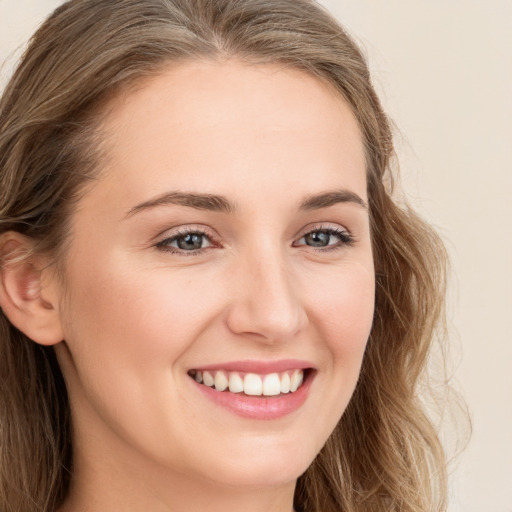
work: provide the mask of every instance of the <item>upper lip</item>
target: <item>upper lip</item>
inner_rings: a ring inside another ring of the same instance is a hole
[[[236,371],[247,373],[265,374],[283,372],[288,370],[301,369],[308,369],[313,368],[312,363],[304,360],[290,359],[284,359],[275,361],[247,360],[223,362],[213,364],[203,365],[193,368],[194,370],[201,371],[222,370],[235,372]]]

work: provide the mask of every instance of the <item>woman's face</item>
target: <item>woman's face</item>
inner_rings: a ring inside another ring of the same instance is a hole
[[[308,467],[336,425],[353,393],[371,326],[374,303],[374,271],[370,239],[363,144],[358,125],[347,104],[327,86],[300,71],[271,65],[251,66],[229,61],[183,63],[149,81],[136,91],[114,100],[103,128],[107,143],[107,157],[98,179],[79,202],[72,219],[72,241],[64,262],[64,283],[59,311],[66,341],[56,348],[69,388],[74,423],[76,460],[123,470],[155,468],[183,479],[243,486],[273,486],[291,483]]]

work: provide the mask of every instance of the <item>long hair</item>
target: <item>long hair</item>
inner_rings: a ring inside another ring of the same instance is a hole
[[[0,232],[15,230],[36,241],[36,250],[55,255],[57,261],[69,238],[68,219],[87,182],[95,177],[101,156],[101,138],[97,130],[109,99],[175,62],[200,58],[236,58],[251,63],[277,63],[301,70],[335,87],[357,117],[365,145],[371,234],[376,268],[376,314],[354,396],[327,443],[306,472],[298,480],[295,496],[296,509],[306,512],[440,512],[445,510],[446,480],[444,455],[435,429],[421,405],[419,390],[436,327],[443,314],[445,251],[437,235],[413,211],[393,198],[391,167],[393,148],[390,125],[373,88],[365,58],[343,28],[313,0],[72,0],[59,7],[34,36],[0,101]],[[0,511],[48,512],[58,508],[66,497],[73,468],[70,411],[64,381],[52,349],[39,346],[10,324],[0,311]]]

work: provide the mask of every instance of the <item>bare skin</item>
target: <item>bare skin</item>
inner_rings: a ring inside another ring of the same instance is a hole
[[[108,160],[99,179],[80,201],[72,219],[72,241],[64,263],[64,288],[48,273],[44,278],[43,294],[55,305],[63,341],[55,340],[58,357],[68,385],[74,423],[75,469],[70,495],[60,512],[120,510],[127,512],[200,511],[291,512],[296,481],[320,450],[343,413],[355,387],[372,322],[374,298],[374,272],[367,207],[364,149],[356,120],[344,100],[320,81],[299,71],[270,66],[249,66],[233,60],[224,62],[192,62],[174,66],[129,95],[115,100],[104,129],[108,142]],[[264,420],[244,417],[209,399],[190,375],[191,370],[236,361],[272,362],[292,359],[309,363],[307,398],[298,408],[278,418]]]

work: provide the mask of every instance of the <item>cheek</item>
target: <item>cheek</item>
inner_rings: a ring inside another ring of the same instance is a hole
[[[308,294],[309,304],[308,315],[310,323],[316,327],[317,341],[316,346],[322,355],[322,371],[316,376],[322,390],[321,402],[325,405],[316,409],[315,416],[315,428],[324,433],[315,449],[319,451],[340,420],[352,396],[357,384],[364,355],[373,320],[375,283],[373,266],[369,260],[367,266],[356,262],[346,263],[336,269],[330,269],[331,275],[322,279],[322,286],[311,287]]]
[[[211,287],[205,287],[203,280],[195,280],[158,269],[128,268],[103,262],[103,266],[88,270],[85,266],[69,280],[68,289],[73,291],[64,307],[66,341],[72,361],[64,361],[63,368],[74,400],[77,417],[84,424],[98,425],[98,415],[122,437],[135,444],[141,442],[154,453],[161,451],[161,447],[153,446],[167,436],[166,427],[179,430],[181,423],[171,416],[174,409],[180,407],[184,398],[182,386],[184,375],[183,356],[196,342],[215,316],[219,301]]]
[[[349,263],[328,278],[324,279],[322,286],[309,291],[310,316],[314,318],[314,322],[320,331],[325,344],[334,365],[349,370],[352,375],[358,374],[360,366],[373,321],[375,296],[375,282],[372,264],[364,265],[356,263]]]
[[[138,366],[145,361],[157,360],[164,364],[172,363],[198,336],[215,313],[214,306],[220,302],[214,291],[193,280],[175,274],[171,276],[160,270],[151,271],[139,269],[133,269],[124,273],[118,268],[113,272],[97,270],[93,275],[82,274],[72,285],[74,293],[69,302],[67,317],[71,320],[67,323],[78,341],[83,340],[100,352],[113,356],[126,362],[133,360]]]

